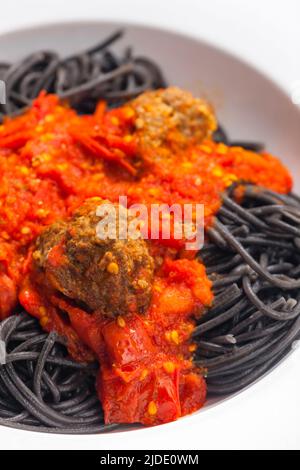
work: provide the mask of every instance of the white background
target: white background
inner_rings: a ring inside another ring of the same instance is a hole
[[[300,0],[21,0],[2,0],[0,7],[0,33],[24,26],[61,20],[99,19],[129,21],[167,27],[205,39],[246,59],[278,82],[286,91],[291,92],[294,83],[300,80]],[[33,433],[23,433],[4,428],[0,428],[0,448],[22,448],[125,449],[218,449],[222,448],[229,449],[279,449],[300,448],[300,394],[299,371],[300,348],[288,361],[277,368],[271,375],[231,400],[230,406],[224,404],[167,426],[111,436],[86,436],[78,438],[70,436],[52,436]]]

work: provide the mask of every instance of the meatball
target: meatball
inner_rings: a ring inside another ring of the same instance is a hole
[[[82,207],[77,210],[68,222],[58,222],[47,228],[37,240],[36,249],[33,254],[34,264],[34,269],[39,271],[38,277],[47,287],[55,290],[82,306],[89,311],[98,311],[110,317],[126,314],[133,311],[141,313],[148,307],[151,297],[154,265],[153,258],[149,255],[147,243],[142,238],[134,239],[127,238],[101,239],[97,233],[97,225],[105,217],[96,215],[97,209],[104,203],[114,207],[117,221],[116,227],[119,234],[119,216],[121,207],[98,198],[93,198],[86,201]],[[122,207],[123,214],[127,210]]]
[[[202,142],[205,138],[209,137],[216,128],[216,120],[211,106],[205,101],[198,98],[194,98],[192,94],[175,87],[146,92],[137,97],[130,105],[135,112],[136,116],[135,123],[136,130],[141,146],[154,148],[176,146],[183,148],[190,145]]]

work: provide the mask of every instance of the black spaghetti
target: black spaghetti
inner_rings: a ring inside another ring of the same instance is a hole
[[[0,362],[0,423],[17,428],[31,430],[38,427],[40,431],[70,433],[97,433],[114,429],[114,426],[104,426],[102,410],[94,388],[95,374],[98,366],[80,364],[69,359],[62,340],[54,333],[47,334],[42,331],[37,321],[25,313],[21,313],[10,317],[2,322],[0,326],[1,355]]]
[[[200,255],[214,284],[215,298],[214,305],[200,321],[194,333],[198,343],[198,348],[195,360],[196,364],[207,370],[207,379],[209,392],[215,394],[227,394],[235,392],[248,385],[266,372],[286,355],[300,335],[300,310],[299,277],[300,254],[299,247],[300,225],[300,199],[293,195],[283,196],[258,187],[246,185],[242,206],[233,200],[234,188],[223,199],[223,205],[219,212],[214,225],[208,232],[209,240]]]
[[[93,112],[98,101],[103,98],[108,104],[116,106],[121,104],[148,89],[162,88],[166,86],[166,82],[162,73],[157,64],[148,58],[134,55],[131,47],[127,47],[123,53],[116,54],[111,48],[123,35],[123,31],[117,31],[95,46],[66,58],[60,57],[56,52],[48,51],[41,51],[35,52],[16,63],[12,64],[4,63],[0,64],[0,79],[6,83],[6,103],[0,106],[0,121],[6,115],[14,116],[22,113],[43,90],[53,93],[66,100],[80,113],[89,113]]]

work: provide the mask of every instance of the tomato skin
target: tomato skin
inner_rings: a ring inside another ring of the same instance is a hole
[[[125,325],[120,326],[117,320],[106,321],[102,325],[88,315],[81,315],[77,310],[77,319],[73,315],[72,322],[80,337],[84,337],[86,342],[98,355],[100,366],[100,371],[97,381],[97,388],[104,412],[106,423],[141,423],[147,425],[154,425],[172,421],[199,408],[204,405],[206,394],[205,380],[195,372],[190,373],[191,365],[188,361],[179,360],[174,356],[160,351],[153,343],[142,319],[135,315],[126,317]],[[152,405],[155,409],[155,413],[148,413]],[[102,338],[98,339],[100,330]]]
[[[180,397],[182,410],[182,414],[185,415],[191,414],[199,409],[205,404],[207,393],[207,386],[204,378],[197,371],[193,371],[182,375],[180,385]]]
[[[156,357],[152,357],[152,362],[146,361],[138,367],[139,376],[135,375],[130,381],[125,381],[115,375],[110,368],[102,367],[102,373],[98,381],[99,396],[104,408],[105,417],[105,421],[109,423],[141,423],[147,425],[159,424],[169,422],[174,420],[181,416],[181,409],[179,395],[179,378],[180,372],[177,368],[172,374],[168,374],[163,368],[163,356],[158,361]],[[147,375],[143,377],[142,370],[147,371]],[[151,411],[151,404],[155,408]]]
[[[154,354],[155,349],[149,336],[142,320],[138,315],[131,315],[122,320],[122,326],[118,325],[118,321],[111,322],[104,326],[102,333],[106,346],[107,352],[112,363],[118,367],[122,367],[135,362],[139,361],[144,358]]]
[[[38,319],[43,329],[49,332],[56,331],[61,337],[65,338],[69,354],[76,360],[80,362],[90,362],[95,360],[95,356],[78,335],[72,325],[60,315],[60,308],[63,309],[66,303],[52,295],[47,301],[45,295],[30,278],[30,276],[26,276],[23,282],[19,295],[19,301],[20,303],[28,313]]]
[[[129,315],[125,320],[125,325],[120,326],[117,320],[105,321],[102,325],[89,315],[80,313],[77,309],[71,320],[80,336],[85,338],[85,342],[98,354],[100,365],[100,371],[97,381],[97,388],[104,411],[106,423],[142,423],[146,425],[168,422],[178,418],[181,414],[181,408],[179,394],[179,380],[181,368],[181,363],[168,355],[160,352],[153,344],[141,318],[136,315]],[[174,365],[174,370],[167,372],[164,368],[171,360]],[[148,407],[152,402],[157,409],[154,414],[149,414]]]

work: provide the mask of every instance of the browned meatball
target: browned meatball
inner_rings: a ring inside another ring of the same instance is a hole
[[[104,219],[96,215],[96,208],[105,202],[99,198],[94,198],[86,201],[68,222],[59,222],[47,228],[38,239],[36,249],[33,255],[35,267],[41,274],[37,277],[43,280],[46,286],[52,288],[83,306],[91,311],[97,310],[106,315],[110,316],[125,315],[131,311],[143,312],[149,304],[151,297],[154,264],[153,259],[149,254],[146,242],[141,238],[136,240],[130,239],[100,239],[97,235],[96,230],[97,224]],[[113,205],[118,217],[120,209],[119,205]]]
[[[183,147],[202,142],[205,138],[209,137],[216,128],[216,120],[212,108],[206,101],[194,97],[191,93],[175,87],[146,92],[142,94],[129,104],[134,109],[136,116],[135,125],[141,145],[153,148],[176,146]]]

